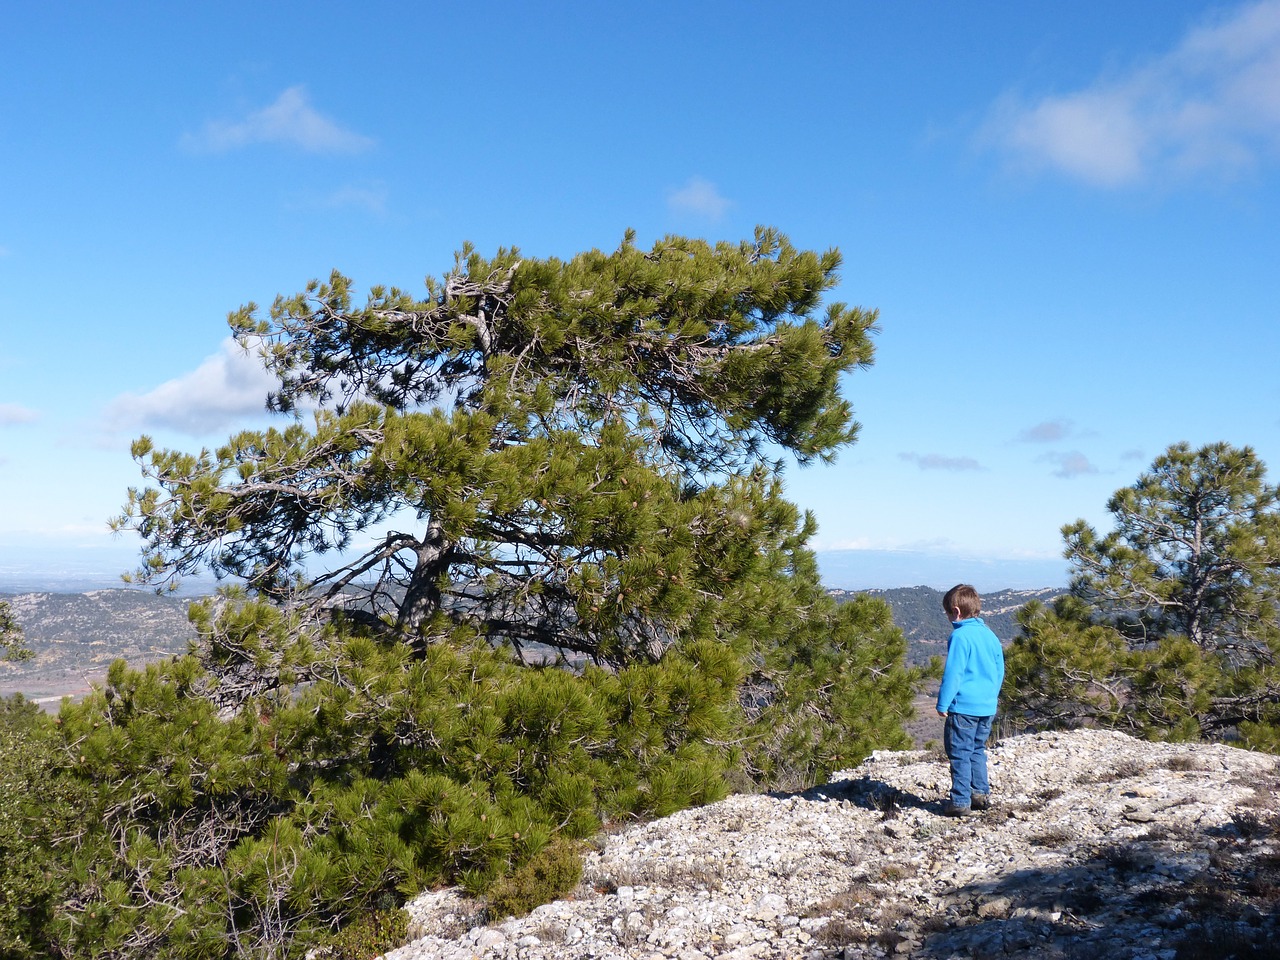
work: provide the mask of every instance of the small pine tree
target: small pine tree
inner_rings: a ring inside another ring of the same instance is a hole
[[[1266,482],[1266,467],[1251,450],[1218,443],[1193,450],[1186,443],[1171,446],[1133,486],[1118,490],[1108,503],[1115,529],[1102,536],[1082,520],[1064,527],[1066,554],[1073,567],[1070,596],[1059,600],[1052,610],[1033,605],[1020,616],[1021,631],[1008,655],[1006,700],[1032,722],[1093,722],[1128,728],[1152,737],[1186,739],[1237,734],[1253,746],[1275,748],[1280,721],[1280,504],[1280,490]]]

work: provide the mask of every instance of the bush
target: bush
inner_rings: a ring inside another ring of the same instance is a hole
[[[330,952],[326,955],[331,960],[370,960],[408,942],[409,915],[402,909],[384,909],[360,916],[336,933],[327,945]]]
[[[536,907],[567,895],[578,885],[582,875],[582,864],[580,851],[577,845],[564,840],[556,840],[540,851],[522,866],[493,884],[487,892],[488,912],[491,919],[525,915]]]
[[[423,889],[450,883],[487,896],[495,913],[520,913],[573,889],[581,869],[574,841],[588,837],[606,820],[662,815],[724,797],[734,779],[756,788],[807,784],[881,746],[901,745],[915,674],[902,665],[904,643],[884,604],[866,598],[837,608],[804,565],[811,557],[795,550],[789,568],[763,571],[754,603],[738,605],[718,636],[696,624],[660,657],[611,668],[531,666],[462,632],[424,648],[366,633],[349,621],[309,627],[267,603],[235,596],[195,614],[204,637],[195,654],[136,670],[113,663],[104,688],[64,708],[55,723],[20,702],[5,712],[0,875],[8,886],[1,915],[16,934],[6,946],[14,960],[41,955],[200,958],[300,956],[353,924],[352,943],[391,934],[393,920],[373,919]]]

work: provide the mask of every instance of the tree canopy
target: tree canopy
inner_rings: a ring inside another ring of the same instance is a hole
[[[1070,594],[1051,611],[1037,606],[1023,614],[1023,633],[1012,650],[1010,696],[1036,715],[1090,719],[1136,727],[1161,736],[1219,735],[1234,729],[1264,746],[1280,747],[1280,679],[1275,670],[1280,647],[1280,490],[1266,482],[1266,468],[1251,449],[1216,442],[1196,450],[1183,442],[1169,447],[1133,485],[1117,491],[1108,502],[1114,529],[1103,535],[1082,520],[1063,528],[1072,574]]]
[[[613,254],[591,251],[567,260],[526,258],[513,248],[488,259],[465,247],[442,282],[428,277],[426,300],[376,286],[363,307],[353,307],[352,281],[338,274],[274,303],[266,317],[251,303],[230,316],[239,341],[258,350],[281,383],[268,405],[299,418],[282,429],[239,433],[214,452],[159,451],[144,436],[133,449],[154,487],[133,490],[117,527],[137,529],[147,546],[140,580],[161,584],[205,566],[278,600],[289,592],[303,563],[318,554],[341,553],[341,561],[307,583],[315,602],[374,628],[416,636],[422,646],[459,623],[515,644],[537,643],[611,662],[659,655],[687,626],[703,598],[742,578],[758,540],[789,536],[771,504],[775,458],[829,459],[854,439],[858,426],[838,387],[843,372],[871,363],[874,312],[832,303],[817,317],[822,294],[836,284],[839,254],[798,251],[782,235],[761,228],[751,242],[732,244],[669,237],[645,252],[628,236]]]

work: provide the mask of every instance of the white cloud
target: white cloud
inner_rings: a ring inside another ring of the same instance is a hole
[[[205,359],[194,371],[169,381],[142,395],[126,394],[117,397],[106,409],[107,424],[114,429],[165,428],[196,436],[232,426],[246,417],[263,413],[267,393],[279,382],[265,370],[255,350],[245,351],[229,336],[223,342],[219,352]]]
[[[694,176],[683,187],[668,192],[667,199],[668,207],[675,213],[691,213],[714,220],[720,219],[732,205],[732,201],[722,196],[716,186],[703,178]]]
[[[1070,479],[1079,476],[1098,473],[1099,471],[1089,460],[1086,455],[1078,451],[1070,451],[1062,453],[1047,453],[1037,458],[1037,462],[1048,462],[1058,464],[1058,469],[1053,472],[1054,476],[1066,479]]]
[[[1070,420],[1058,419],[1039,423],[1021,432],[1018,436],[1018,440],[1028,442],[1052,442],[1062,440],[1071,434],[1073,425]]]
[[[1263,0],[1239,7],[1221,19],[1189,31],[1177,47],[1162,56],[1117,75],[1100,78],[1088,88],[1027,101],[1010,93],[995,105],[982,134],[983,141],[1002,150],[1015,165],[1032,170],[1049,169],[1097,186],[1116,187],[1154,180],[1181,179],[1202,174],[1229,176],[1253,169],[1266,160],[1280,156],[1280,0]]]
[[[0,426],[4,426],[31,423],[39,419],[39,414],[31,409],[15,404],[0,404]]]
[[[927,470],[936,469],[952,471],[967,471],[983,469],[979,462],[969,457],[950,457],[938,454],[899,453],[899,458],[905,461],[916,463],[921,470]]]
[[[313,108],[304,87],[299,85],[287,89],[271,104],[238,121],[207,121],[199,132],[185,134],[182,140],[183,145],[195,151],[219,153],[259,143],[286,144],[317,153],[340,152],[359,152],[375,144],[372,139],[345,129]]]

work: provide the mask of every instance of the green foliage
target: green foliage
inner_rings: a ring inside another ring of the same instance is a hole
[[[928,671],[902,666],[906,643],[885,602],[863,595],[838,605],[824,595],[813,594],[806,598],[808,616],[802,620],[780,619],[774,623],[780,634],[768,649],[767,667],[756,675],[752,693],[763,705],[750,727],[753,737],[747,751],[748,767],[759,782],[791,789],[802,789],[824,780],[832,771],[856,765],[874,749],[907,749],[911,743],[902,726],[910,714],[913,691]]]
[[[628,235],[617,251],[538,261],[504,249],[488,260],[466,247],[444,281],[429,280],[426,300],[375,286],[365,307],[354,307],[351,281],[338,274],[274,305],[264,318],[251,304],[229,318],[237,338],[258,348],[280,383],[269,404],[296,419],[280,428],[241,433],[197,455],[133,445],[151,487],[133,490],[116,527],[136,530],[145,542],[139,579],[162,587],[200,566],[245,582],[191,611],[199,638],[190,656],[139,672],[115,665],[104,689],[61,715],[61,750],[90,810],[66,846],[68,892],[51,926],[64,953],[144,957],[292,956],[427,886],[455,883],[488,896],[497,911],[522,911],[576,883],[574,843],[616,817],[657,816],[725,796],[729,783],[805,784],[882,746],[902,745],[917,672],[903,667],[904,642],[883,603],[862,599],[838,608],[823,592],[808,544],[814,521],[784,499],[776,454],[803,462],[833,458],[858,430],[838,387],[843,373],[870,362],[874,313],[819,301],[837,281],[838,253],[798,251],[773,230],[738,245],[670,237],[643,253]],[[331,557],[327,573],[303,576]]]
[[[34,653],[23,645],[23,629],[14,616],[9,601],[0,600],[0,661],[21,661],[30,659]]]
[[[370,960],[408,942],[409,916],[401,909],[384,909],[360,916],[339,931],[326,945],[331,952],[321,955],[333,960]]]
[[[576,846],[563,840],[557,840],[546,847],[519,868],[499,880],[489,888],[487,899],[489,916],[496,919],[512,916],[523,916],[538,906],[569,894],[577,886],[582,874],[582,863],[580,853]]]
[[[191,657],[134,671],[114,664],[106,687],[81,704],[64,706],[57,729],[72,777],[90,799],[67,847],[69,895],[52,927],[60,948],[74,956],[103,944],[124,955],[220,957],[265,950],[286,957],[296,944],[317,943],[334,924],[344,925],[427,886],[456,882],[482,893],[505,875],[525,870],[499,897],[510,904],[566,882],[567,839],[591,835],[605,818],[657,815],[724,796],[733,721],[738,715],[733,657],[671,654],[661,663],[573,674],[553,668],[531,669],[484,645],[431,647],[425,659],[412,658],[409,647],[380,651],[378,702],[352,696],[353,677],[367,690],[370,653],[357,638],[332,661],[342,675],[220,717],[207,695],[212,678]]]
[[[1276,671],[1280,640],[1280,491],[1265,482],[1265,467],[1250,450],[1215,444],[1193,451],[1185,443],[1171,446],[1133,486],[1117,491],[1108,504],[1115,528],[1103,537],[1081,520],[1064,527],[1066,555],[1074,567],[1070,596],[1059,599],[1051,610],[1031,604],[1020,617],[1022,632],[1007,655],[1006,702],[1032,723],[1094,723],[1127,728],[1158,739],[1184,739],[1235,734],[1254,746],[1273,749],[1280,744],[1280,676]]]
[[[1193,451],[1184,443],[1171,446],[1134,485],[1117,491],[1107,504],[1116,528],[1103,537],[1081,520],[1064,528],[1066,555],[1075,568],[1071,590],[1089,602],[1136,643],[1178,633],[1205,650],[1237,649],[1240,656],[1255,660],[1274,645],[1280,632],[1275,610],[1280,593],[1280,490],[1265,482],[1266,468],[1249,447],[1238,449],[1219,442]]]
[[[1073,726],[1083,723],[1122,727],[1129,715],[1125,711],[1130,670],[1128,649],[1122,636],[1110,627],[1080,620],[1088,615],[1074,598],[1061,598],[1050,608],[1038,602],[1029,603],[1017,614],[1021,632],[1006,650],[1006,681],[1001,695],[1015,723],[1027,723],[1039,727]]]
[[[66,886],[65,871],[55,847],[56,839],[71,829],[80,817],[79,797],[60,773],[53,724],[34,704],[17,695],[0,701],[0,958],[7,960],[32,960],[50,955],[49,928]]]
[[[897,744],[910,697],[908,675],[901,667],[901,640],[881,602],[866,600],[829,609],[815,580],[793,577],[756,583],[759,607],[739,606],[737,640],[693,639],[671,648],[659,662],[572,671],[523,665],[510,652],[480,643],[435,644],[418,654],[411,644],[376,641],[339,623],[302,625],[263,599],[228,598],[195,611],[210,663],[255,643],[287,639],[269,664],[291,677],[289,694],[235,692],[236,710],[217,707],[238,671],[205,670],[194,656],[134,671],[115,663],[103,690],[61,711],[53,755],[66,758],[68,779],[85,799],[57,875],[66,892],[47,928],[59,951],[72,957],[106,948],[122,956],[225,957],[247,954],[287,957],[425,887],[452,882],[489,894],[496,910],[523,910],[575,883],[570,840],[591,835],[605,819],[658,815],[721,797],[749,742],[760,783],[811,782],[822,770],[857,761],[875,746]],[[753,724],[744,716],[741,697],[744,664],[762,656],[756,675],[776,684]],[[808,602],[803,615],[777,620],[799,594]],[[787,634],[783,649],[764,631],[766,624]],[[813,560],[799,553],[789,572]]]

